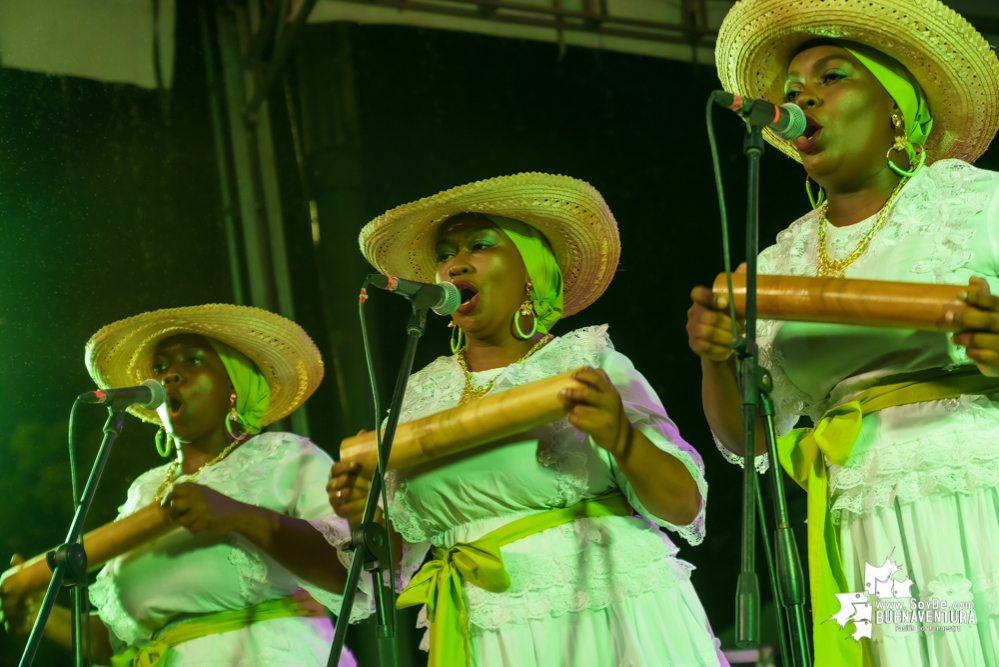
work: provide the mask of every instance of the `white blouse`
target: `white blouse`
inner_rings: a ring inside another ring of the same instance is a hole
[[[191,533],[180,526],[164,536],[107,563],[90,589],[91,600],[111,635],[115,652],[145,641],[175,621],[212,613],[243,608],[265,601],[283,598],[302,587],[331,611],[338,614],[342,597],[301,581],[239,534]],[[341,546],[348,532],[346,522],[331,513],[325,487],[332,459],[308,440],[291,433],[262,433],[237,448],[222,461],[205,469],[196,482],[239,501],[310,521],[330,541]],[[173,654],[199,656],[205,665],[251,665],[324,664],[332,636],[326,618],[286,618],[264,622],[236,631],[204,637],[179,645]],[[133,482],[118,517],[124,517],[151,503],[169,467],[164,465],[145,472]],[[170,664],[203,664],[199,659],[171,660]],[[355,616],[363,617],[370,602],[362,600]],[[189,476],[183,475],[174,482],[185,482]]]
[[[965,493],[999,484],[999,405],[983,395],[956,398],[895,407],[864,417],[861,434],[846,465],[829,465],[833,520],[839,522],[844,511],[864,516],[876,509],[938,493]],[[922,170],[905,185],[881,230],[877,231],[866,251],[844,272],[847,278],[967,285],[971,275],[986,278],[994,294],[999,292],[999,174],[979,169],[959,160],[941,160]],[[778,436],[788,432],[802,414],[817,420],[828,409],[848,401],[883,375],[972,364],[962,347],[954,346],[946,333],[793,322],[759,321],[758,328],[761,363],[773,374]],[[762,252],[758,261],[760,274],[815,276],[818,246],[818,210],[805,215],[779,234],[776,243]],[[834,260],[846,257],[876,222],[876,216],[843,228],[826,225],[827,251]],[[722,453],[734,463],[742,460],[720,446]],[[765,469],[766,455],[758,457],[757,466]]]
[[[667,589],[689,580],[690,566],[674,557],[678,550],[655,525],[677,532],[693,545],[704,537],[704,505],[689,526],[673,526],[646,510],[611,455],[562,419],[520,435],[389,476],[391,521],[408,543],[403,559],[403,585],[421,563],[429,547],[471,541],[520,517],[572,504],[619,488],[641,517],[605,517],[597,520],[581,519],[525,538],[502,548],[503,561],[512,581],[511,589],[497,594],[469,584],[464,585],[469,625],[491,631],[512,624],[600,608],[647,592]],[[524,362],[472,374],[475,386],[482,386],[495,378],[494,393],[587,365],[605,370],[622,397],[628,419],[658,447],[683,461],[706,501],[707,489],[701,457],[681,436],[650,385],[625,356],[614,350],[603,326],[580,329],[554,339]],[[464,375],[455,357],[441,357],[411,377],[400,420],[405,422],[456,406],[464,388]]]

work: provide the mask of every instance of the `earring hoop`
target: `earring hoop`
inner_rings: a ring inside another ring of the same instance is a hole
[[[925,147],[918,151],[919,155],[918,162],[915,158],[911,158],[909,162],[910,168],[908,171],[900,168],[891,160],[890,155],[893,150],[899,150],[907,153],[906,148],[910,144],[906,138],[905,143],[900,145],[901,141],[897,140],[895,144],[886,152],[886,157],[889,167],[900,176],[911,178],[924,166],[926,155]]]
[[[811,181],[810,176],[806,174],[806,190],[808,197],[813,209],[819,208],[825,200],[825,195],[824,190],[820,185],[818,196],[813,195],[811,185]]]
[[[452,329],[450,341],[450,347],[453,355],[457,355],[462,351],[465,345],[464,332],[460,327],[456,326],[453,320],[447,326]]]
[[[526,300],[515,314],[514,320],[515,330],[520,338],[526,340],[531,338],[537,332],[537,316],[533,317],[530,332],[526,333],[522,330],[519,321],[521,316],[534,316],[533,306],[530,300]]]
[[[892,115],[892,122],[895,128],[901,130],[901,135],[896,135],[894,144],[889,149],[886,154],[886,159],[890,168],[900,176],[911,178],[921,169],[925,162],[925,149],[920,149],[918,160],[915,156],[909,157],[909,150],[912,145],[908,138],[904,128],[904,118],[897,109]],[[904,152],[909,159],[909,170],[902,169],[893,162],[890,155],[892,151]],[[913,152],[916,152],[915,148],[912,148]]]
[[[229,412],[225,418],[224,421],[225,426],[228,433],[234,440],[238,442],[244,439],[249,435],[249,431],[244,428],[243,432],[238,435],[234,433],[231,424],[234,423],[239,423],[239,416],[235,406],[236,394],[232,393],[230,397],[231,407]]]
[[[166,428],[162,426],[157,432],[155,438],[155,444],[157,451],[161,457],[165,458],[169,457],[174,446],[174,440],[172,436],[166,432]]]

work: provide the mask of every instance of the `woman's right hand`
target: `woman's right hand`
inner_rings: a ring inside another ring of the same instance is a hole
[[[27,634],[31,629],[40,610],[45,590],[22,591],[16,590],[8,580],[0,584],[0,620],[7,632],[17,635]],[[25,560],[16,553],[12,558],[10,563],[11,567],[22,564]]]
[[[352,528],[361,522],[371,482],[360,474],[362,468],[355,462],[337,461],[331,468],[326,488],[330,505],[336,514],[342,518],[346,519]],[[375,521],[379,520],[381,516],[381,509],[377,508],[375,515]],[[365,434],[367,430],[361,430],[358,435]]]
[[[689,348],[702,358],[717,363],[725,362],[733,353],[731,342],[734,334],[731,319],[724,310],[728,308],[728,298],[724,296],[716,297],[710,288],[699,286],[693,289],[691,293],[693,304],[688,311],[687,331]]]

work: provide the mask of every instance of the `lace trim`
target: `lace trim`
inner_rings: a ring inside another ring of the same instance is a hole
[[[97,611],[100,618],[109,631],[112,647],[116,653],[124,650],[130,645],[144,639],[149,633],[136,623],[132,617],[127,613],[122,604],[110,575],[110,571],[107,566],[99,573],[94,582],[88,589],[91,603]]]
[[[552,436],[547,442],[543,441],[538,449],[537,459],[541,465],[554,470],[557,482],[557,493],[547,501],[549,507],[566,507],[581,501],[588,489],[587,449],[585,434],[571,427],[565,418],[552,423]]]
[[[830,465],[830,496],[833,500],[831,510],[834,522],[840,522],[845,512],[861,515],[869,514],[877,508],[890,507],[896,502],[908,503],[933,494],[968,494],[980,489],[999,487],[999,448],[994,447],[995,434],[999,433],[999,413],[985,396],[963,396],[953,401],[958,407],[945,417],[947,425],[915,440],[899,443],[883,443],[875,450],[850,460],[846,466]],[[940,401],[947,410],[949,401]]]
[[[239,584],[240,594],[244,601],[244,606],[251,606],[261,599],[268,587],[268,569],[262,558],[255,552],[255,548],[241,535],[229,534],[229,539],[232,545],[228,558],[229,563],[234,567],[239,577]]]
[[[974,253],[970,246],[977,229],[967,222],[985,210],[992,194],[976,190],[973,185],[994,178],[994,173],[974,168],[960,160],[944,160],[934,164],[928,177],[920,180],[907,197],[897,203],[897,215],[910,222],[907,233],[936,239],[936,248],[931,259],[915,263],[910,270],[915,274],[932,274],[934,283],[964,282],[956,273],[972,260]]]
[[[579,546],[568,553],[550,554],[504,554],[504,562],[513,584],[506,592],[494,593],[467,583],[464,587],[470,624],[485,630],[493,630],[513,624],[559,616],[568,613],[602,609],[613,603],[648,592],[666,590],[689,578],[691,566],[675,558],[676,548],[671,544],[666,547],[663,536],[650,527],[648,531],[630,533],[628,540],[610,539],[607,531],[599,525],[599,520],[582,519],[552,530],[559,533],[548,538]]]
[[[725,447],[713,431],[711,434],[717,448],[725,460],[740,467],[744,467],[744,458],[732,452]],[[756,471],[760,474],[766,473],[769,468],[769,458],[767,453],[756,455],[755,462]]]

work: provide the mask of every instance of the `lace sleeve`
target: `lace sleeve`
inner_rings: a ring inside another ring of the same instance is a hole
[[[698,514],[690,524],[682,526],[672,524],[658,517],[645,508],[637,496],[630,482],[611,459],[614,477],[636,511],[644,517],[670,530],[677,532],[691,545],[696,545],[703,541],[705,530],[705,509],[708,487],[704,474],[703,462],[697,451],[681,437],[676,426],[667,415],[656,393],[646,380],[634,367],[628,358],[608,347],[601,356],[600,366],[608,375],[620,394],[628,417],[632,424],[660,449],[679,459],[684,465],[695,481],[701,496],[701,504]]]

